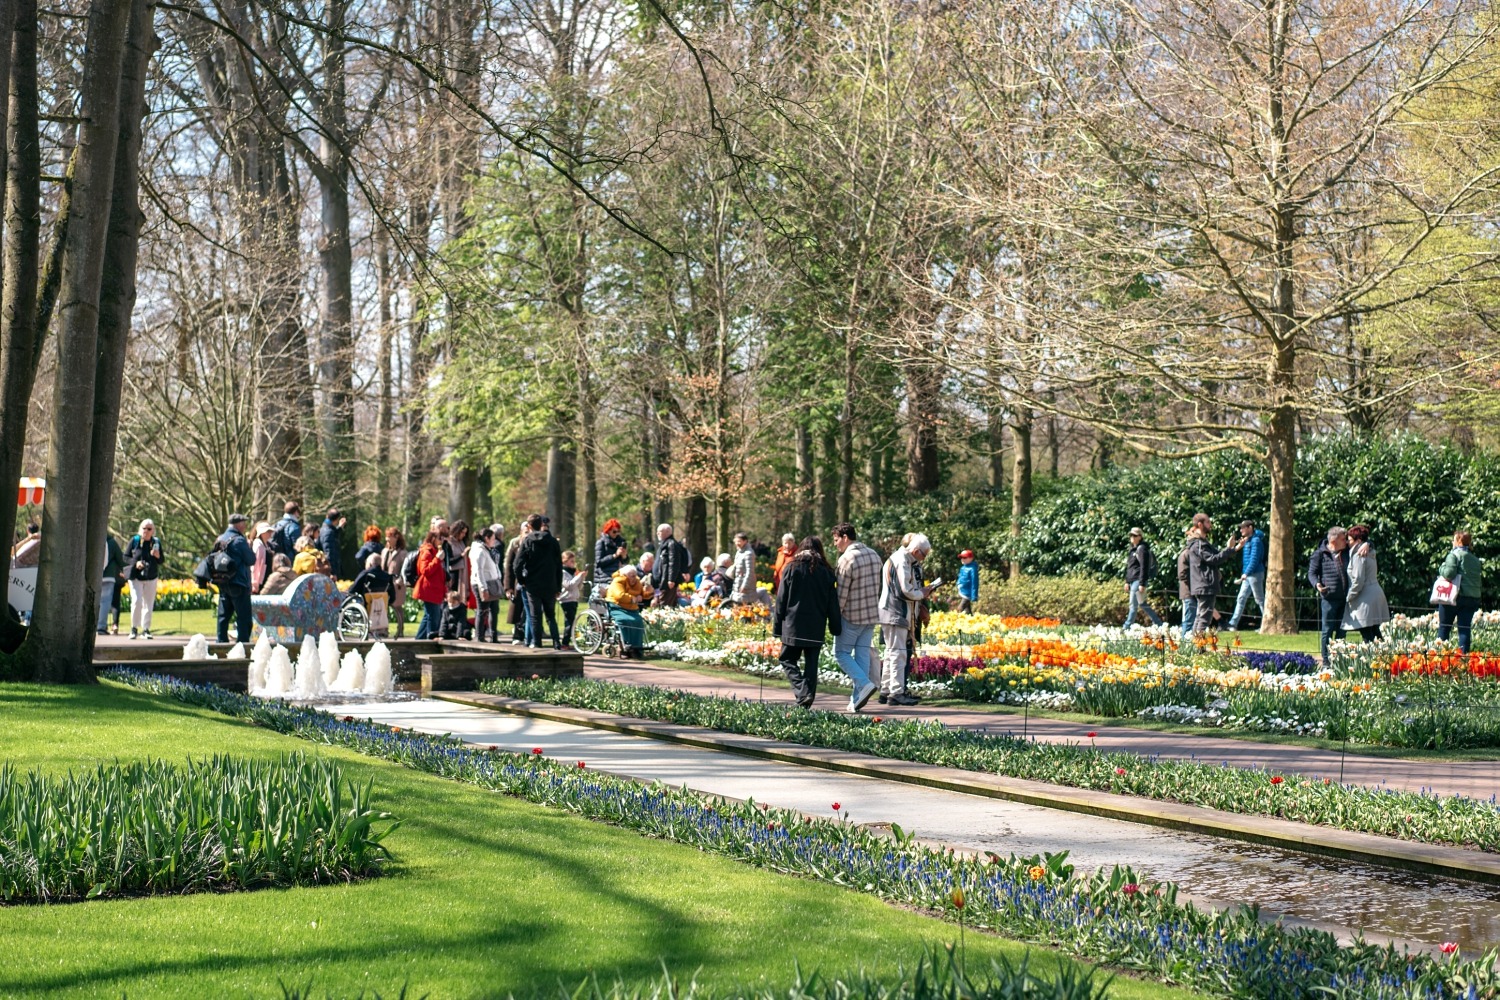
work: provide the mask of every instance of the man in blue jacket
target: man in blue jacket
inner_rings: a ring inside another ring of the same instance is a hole
[[[272,538],[270,544],[274,552],[292,559],[296,556],[295,544],[302,532],[300,520],[300,505],[295,501],[287,501],[284,507],[284,514],[272,527]]]
[[[341,532],[347,520],[337,508],[330,508],[319,530],[319,547],[327,559],[334,580],[341,580]]]
[[[1237,631],[1249,600],[1253,595],[1259,615],[1264,616],[1265,586],[1267,563],[1267,544],[1264,532],[1256,528],[1253,521],[1247,519],[1240,524],[1240,534],[1244,541],[1242,553],[1242,578],[1234,612],[1228,624],[1228,630]]]
[[[231,617],[236,621],[237,641],[247,644],[250,640],[252,627],[251,594],[251,570],[256,559],[243,530],[248,520],[244,514],[236,513],[230,515],[227,529],[216,541],[213,554],[226,553],[232,566],[223,577],[213,567],[213,556],[209,557],[213,582],[219,587],[217,624],[218,642],[229,643],[228,627]]]

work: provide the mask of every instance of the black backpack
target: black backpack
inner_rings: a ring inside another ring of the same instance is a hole
[[[414,587],[418,581],[417,559],[418,551],[414,549],[407,554],[401,568],[401,576],[409,587]]]
[[[232,583],[238,568],[238,563],[220,543],[216,542],[206,560],[209,579],[213,584],[222,585]]]

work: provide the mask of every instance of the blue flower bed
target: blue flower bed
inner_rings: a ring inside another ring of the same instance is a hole
[[[1260,670],[1266,673],[1311,674],[1319,670],[1319,664],[1311,654],[1299,652],[1277,651],[1253,651],[1237,650],[1235,654],[1246,661],[1246,665]]]
[[[584,764],[468,746],[451,737],[426,735],[117,667],[106,678],[252,722],[278,732],[339,746],[705,850],[761,867],[826,881],[955,918],[961,910],[967,924],[1058,947],[1088,959],[1137,971],[1219,995],[1270,1000],[1497,998],[1500,990],[1493,952],[1476,961],[1441,960],[1361,943],[1345,947],[1324,931],[1267,924],[1246,913],[1208,913],[1178,902],[1174,885],[1141,883],[1128,868],[1077,876],[1063,858],[971,858],[917,844],[897,827],[889,838],[854,825],[749,803],[727,802],[684,790],[593,773]]]

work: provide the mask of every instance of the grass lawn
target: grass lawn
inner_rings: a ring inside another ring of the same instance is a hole
[[[343,762],[347,778],[375,782],[377,806],[396,812],[405,823],[388,841],[400,862],[387,877],[356,885],[0,908],[0,934],[8,954],[0,968],[2,996],[264,996],[312,980],[315,996],[394,995],[405,983],[414,997],[529,996],[579,982],[587,973],[638,980],[659,976],[662,960],[678,975],[718,983],[789,984],[794,966],[836,975],[864,968],[882,976],[957,937],[955,927],[851,891],[773,873],[334,748],[315,751]],[[0,684],[0,759],[22,769],[62,770],[149,755],[170,760],[221,752],[266,759],[313,745],[170,701],[106,684],[72,689]],[[1024,946],[992,937],[969,935],[970,962],[1022,954]],[[1195,994],[1121,978],[1110,992],[1116,998],[1187,997]],[[1063,958],[1037,951],[1036,968],[1048,970]]]

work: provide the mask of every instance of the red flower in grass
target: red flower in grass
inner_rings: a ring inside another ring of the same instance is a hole
[[[1449,941],[1441,943],[1441,952],[1445,955],[1451,955],[1458,951],[1459,945],[1455,942]]]
[[[495,745],[491,745],[487,747],[491,751],[498,751],[499,747]]]
[[[1141,889],[1139,885],[1135,883],[1128,883],[1123,886],[1122,890],[1125,895],[1129,897],[1132,897],[1140,893]]]
[[[531,677],[531,679],[535,680],[539,680],[540,679],[539,674],[534,673]]]
[[[873,723],[880,723],[883,721],[882,717],[877,716],[872,718]]]
[[[1125,767],[1117,767],[1114,772],[1119,776],[1123,776],[1127,773]]]
[[[833,811],[838,812],[841,807],[841,803],[837,802],[833,802],[832,807]]]
[[[1284,782],[1284,778],[1280,775],[1276,775],[1271,777],[1270,781],[1272,785],[1279,785]]]
[[[1096,731],[1091,731],[1086,734],[1087,738],[1094,739],[1098,735]]]
[[[399,733],[402,731],[400,727],[393,726],[389,728],[392,733]]]
[[[577,768],[582,769],[586,769],[586,763],[581,760],[577,762]]]
[[[539,747],[534,747],[531,752],[534,755],[540,755],[543,753],[543,749]]]
[[[354,717],[351,715],[343,716],[341,721],[348,723],[352,723],[354,721]]]

